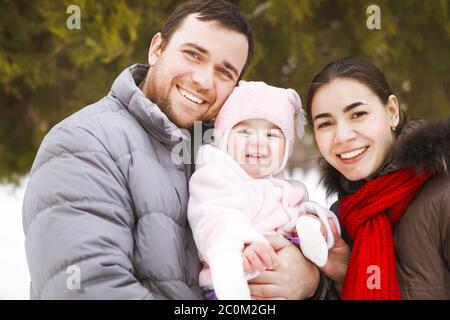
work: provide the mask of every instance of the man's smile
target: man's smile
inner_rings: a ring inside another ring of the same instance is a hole
[[[205,100],[198,96],[191,93],[177,85],[178,92],[189,101],[194,103],[200,105],[206,102]]]

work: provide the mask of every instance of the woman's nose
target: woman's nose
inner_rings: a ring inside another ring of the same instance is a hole
[[[355,132],[351,126],[345,123],[337,125],[334,140],[334,142],[339,144],[344,143],[355,138],[356,137],[356,133]]]

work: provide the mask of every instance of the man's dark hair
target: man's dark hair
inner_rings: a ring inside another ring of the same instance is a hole
[[[238,10],[234,4],[223,0],[190,0],[178,6],[167,20],[161,32],[162,38],[167,46],[172,36],[180,27],[182,23],[189,14],[198,14],[198,20],[203,21],[213,21],[217,22],[222,26],[226,28],[240,33],[246,36],[249,48],[246,62],[239,77],[241,79],[248,67],[251,61],[253,55],[254,49],[253,37],[250,25],[246,19]]]

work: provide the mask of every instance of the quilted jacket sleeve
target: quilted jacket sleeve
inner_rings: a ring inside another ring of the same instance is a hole
[[[33,166],[23,204],[23,222],[26,239],[26,252],[31,278],[31,299],[152,299],[152,293],[135,278],[132,262],[133,248],[133,210],[124,174],[119,170],[117,163],[118,159],[114,159],[94,135],[82,128],[64,126],[54,128],[43,141]]]

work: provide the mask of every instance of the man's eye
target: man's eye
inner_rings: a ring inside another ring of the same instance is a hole
[[[230,79],[231,79],[233,78],[232,74],[228,71],[224,69],[222,69],[221,72],[223,75]]]
[[[200,60],[201,56],[196,52],[191,50],[189,50],[185,51],[186,55],[187,53],[188,55],[196,60]]]

